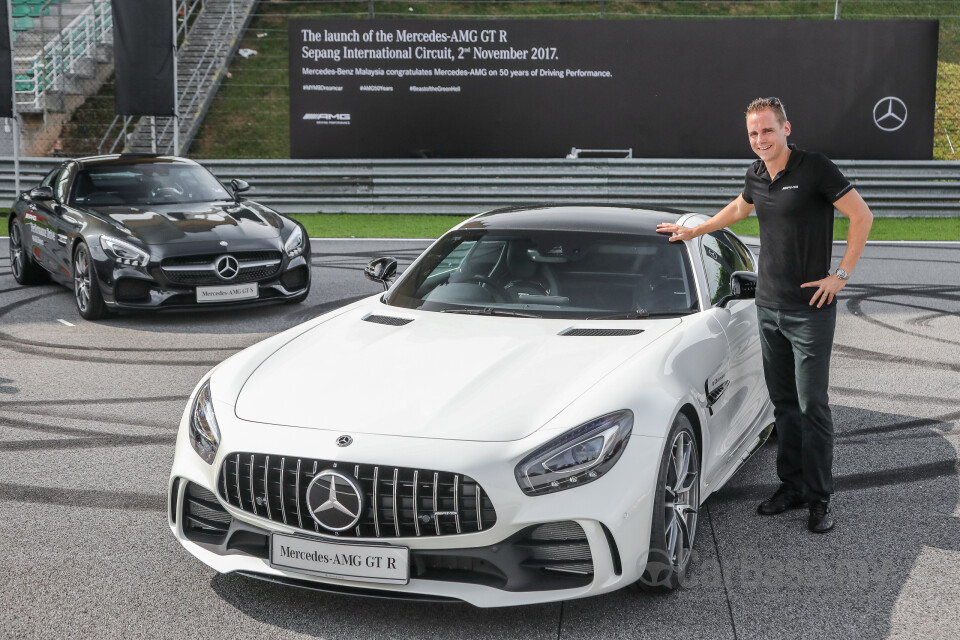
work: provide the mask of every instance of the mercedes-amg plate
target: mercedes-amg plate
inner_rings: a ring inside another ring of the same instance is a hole
[[[51,171],[39,184],[20,195],[9,218],[9,248],[12,274],[18,283],[28,285],[53,280],[72,289],[80,316],[90,320],[100,318],[117,309],[159,309],[302,301],[310,291],[310,249],[308,236],[299,223],[238,195],[249,187],[243,180],[233,180],[231,193],[201,165],[186,159],[166,156],[112,155],[69,160]]]
[[[426,599],[456,599],[487,607],[580,598],[635,584],[667,590],[683,582],[697,534],[700,503],[725,483],[763,440],[774,418],[762,375],[754,300],[756,259],[738,238],[723,230],[683,244],[655,232],[658,221],[693,225],[704,218],[693,214],[625,208],[569,206],[503,210],[475,216],[443,235],[396,279],[396,260],[385,257],[370,262],[365,273],[388,289],[286,331],[233,356],[200,380],[182,417],[169,487],[169,527],[187,550],[215,570],[321,590]]]

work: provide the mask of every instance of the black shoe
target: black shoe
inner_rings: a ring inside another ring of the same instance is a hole
[[[788,485],[782,484],[772,496],[760,504],[757,509],[757,513],[761,515],[774,515],[782,513],[788,510],[803,508],[808,505],[808,501],[804,494],[795,488]]]
[[[818,533],[825,533],[831,530],[834,526],[834,522],[831,505],[829,500],[823,500],[815,499],[810,502],[810,507],[808,524],[808,528],[811,532]]]

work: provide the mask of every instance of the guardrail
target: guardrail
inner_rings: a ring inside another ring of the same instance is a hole
[[[740,193],[748,160],[699,160],[593,159],[589,160],[200,160],[225,183],[234,177],[246,180],[253,186],[246,196],[282,212],[469,214],[504,206],[544,203],[606,203],[672,207],[712,214]],[[877,216],[960,216],[960,161],[837,161]],[[34,185],[62,159],[22,159],[21,164],[21,188]],[[7,207],[15,196],[12,158],[0,158],[0,203]]]

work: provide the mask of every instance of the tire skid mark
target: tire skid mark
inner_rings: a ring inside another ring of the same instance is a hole
[[[176,434],[167,434],[163,435],[139,436],[109,435],[93,437],[50,440],[51,439],[0,442],[0,452],[17,452],[39,450],[51,451],[56,450],[83,449],[110,449],[134,446],[155,445],[159,444],[172,445],[176,440]]]
[[[907,323],[915,326],[924,327],[928,327],[930,321],[945,317],[954,314],[946,313],[941,313],[932,313],[911,318],[907,320]]]
[[[71,427],[56,426],[45,423],[40,423],[22,419],[3,416],[0,416],[0,428],[4,427],[61,435],[91,436],[95,437],[109,435],[105,432]],[[4,443],[9,442],[13,441],[4,441]]]
[[[104,420],[76,411],[63,410],[67,407],[49,408],[18,408],[17,413],[22,415],[39,417],[41,416],[88,422],[97,422],[114,426],[130,426],[161,429],[170,427],[173,422],[151,422],[140,420],[134,423],[130,423],[122,421],[115,421],[112,419]],[[0,424],[6,419],[1,416],[0,417]],[[176,422],[179,423],[179,417]]]
[[[836,493],[861,490],[893,485],[900,485],[958,476],[958,462],[954,459],[904,467],[834,476]],[[764,499],[778,487],[780,483],[766,483],[735,486],[726,485],[710,498],[725,502],[750,500],[757,501]]]
[[[837,393],[843,395],[906,401],[916,401],[930,403],[956,405],[958,401],[954,398],[908,394],[899,394],[845,387],[834,386],[830,386],[830,393]]]
[[[850,357],[859,360],[904,364],[930,369],[939,369],[960,372],[960,363],[942,362],[904,356],[898,356],[854,347],[840,344],[834,344],[833,352],[838,355]]]
[[[960,346],[960,342],[936,336],[932,336],[901,328],[882,321],[862,311],[861,301],[866,299],[872,302],[911,308],[933,312],[938,316],[949,316],[960,317],[960,312],[953,312],[897,302],[867,298],[849,299],[846,304],[851,315],[877,326],[899,333],[916,337],[926,341],[933,341]]]
[[[953,412],[930,418],[917,418],[892,424],[841,431],[836,436],[837,441],[869,434],[882,434],[909,430],[942,426],[944,431],[950,431],[954,428],[949,424],[960,420],[960,411]]]
[[[108,491],[42,487],[2,482],[0,486],[0,494],[5,502],[17,502],[72,507],[83,507],[160,512],[166,511],[166,496],[126,491]]]
[[[49,353],[43,349],[56,350],[58,347],[35,347],[6,342],[0,347],[28,355],[51,359],[84,362],[114,364],[124,364],[146,366],[193,366],[212,367],[220,363],[224,358],[213,360],[148,360],[132,358],[101,358],[93,356],[84,356],[67,353]],[[8,340],[4,334],[0,333],[0,340]]]
[[[76,405],[99,404],[109,403],[114,404],[133,404],[143,402],[156,402],[179,401],[186,402],[189,398],[189,394],[185,395],[175,395],[165,396],[109,398],[102,399],[98,398],[53,400],[20,400],[16,401],[0,402],[0,411],[7,407],[19,407],[35,405],[53,406],[60,405]]]

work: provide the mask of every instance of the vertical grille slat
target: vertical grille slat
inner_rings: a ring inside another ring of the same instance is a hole
[[[291,458],[289,464],[284,456],[240,452],[226,456],[220,470],[221,476],[215,486],[224,503],[260,518],[312,532],[334,535],[312,519],[306,499],[310,483],[321,470],[341,467],[348,474],[352,471],[363,494],[364,511],[355,527],[336,533],[339,537],[368,538],[393,538],[452,535],[490,530],[496,523],[496,510],[478,482],[467,476],[450,472],[391,466],[370,465],[303,458]]]

